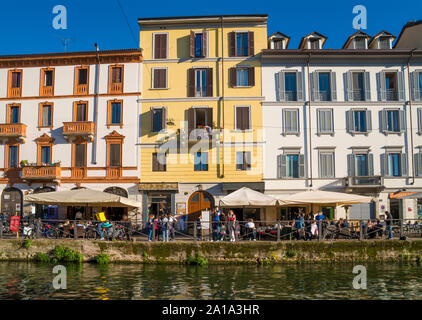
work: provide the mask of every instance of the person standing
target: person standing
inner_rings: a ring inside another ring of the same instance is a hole
[[[214,213],[212,219],[212,225],[213,235],[212,240],[214,241],[218,241],[221,228],[220,221],[221,213],[217,206],[214,210]]]
[[[176,216],[175,218],[171,212],[169,215],[169,220],[168,224],[169,226],[169,230],[172,242],[173,241],[175,241],[175,231],[177,223],[177,221]]]
[[[155,226],[154,223],[154,215],[151,214],[149,217],[147,225],[148,235],[148,241],[151,242],[152,240],[153,230]]]
[[[78,210],[75,215],[75,220],[82,220],[82,214],[80,210]]]
[[[167,215],[163,215],[163,217],[161,221],[161,227],[163,239],[163,242],[168,242],[169,234],[169,218],[168,220]]]
[[[197,219],[196,222],[197,238],[198,242],[200,240],[202,240],[202,214],[200,214]]]
[[[388,238],[386,239],[393,239],[392,224],[392,218],[393,220],[391,213],[389,211],[385,211],[385,213],[386,219],[385,217],[386,225],[386,229],[388,233]]]
[[[228,229],[230,237],[230,241],[233,242],[235,241],[235,235],[236,229],[235,223],[236,221],[236,217],[233,211],[231,209],[228,214]]]

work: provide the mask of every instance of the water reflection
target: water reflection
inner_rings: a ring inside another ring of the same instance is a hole
[[[418,265],[378,264],[367,265],[368,290],[354,290],[352,287],[353,275],[353,264],[314,264],[283,266],[215,266],[199,267],[179,265],[120,265],[98,266],[91,264],[67,265],[67,289],[55,291],[52,287],[53,274],[51,265],[17,262],[1,262],[0,267],[0,299],[99,299],[103,300],[114,299],[279,299],[422,299],[422,270]]]

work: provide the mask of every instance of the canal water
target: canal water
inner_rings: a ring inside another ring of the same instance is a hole
[[[53,265],[21,262],[0,262],[0,299],[422,299],[422,267],[415,264],[367,264],[367,290],[353,290],[353,264],[313,264],[282,266],[241,266],[213,265],[202,267],[179,265],[148,265],[134,264],[130,265],[116,264],[100,267],[94,264],[67,265],[67,290],[54,290],[52,284],[53,278],[57,275],[52,273]]]

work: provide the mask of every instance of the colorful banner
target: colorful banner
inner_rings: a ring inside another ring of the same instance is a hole
[[[11,216],[10,225],[9,229],[13,232],[18,232],[20,223],[20,216]]]

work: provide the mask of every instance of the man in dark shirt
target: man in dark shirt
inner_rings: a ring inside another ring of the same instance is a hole
[[[387,210],[385,213],[386,219],[385,217],[386,225],[386,229],[388,232],[388,238],[386,239],[391,239],[393,238],[392,225],[392,215]]]

